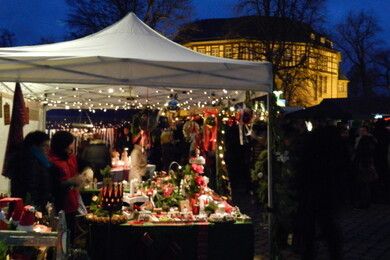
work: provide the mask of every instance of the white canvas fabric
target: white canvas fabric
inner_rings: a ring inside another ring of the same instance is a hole
[[[0,48],[0,81],[16,82],[51,83],[96,84],[156,87],[170,87],[192,89],[214,89],[249,90],[269,92],[272,82],[271,64],[267,62],[252,62],[221,58],[204,55],[193,51],[173,42],[153,30],[137,18],[135,14],[131,13],[120,21],[101,31],[86,37],[70,41],[43,45],[6,48]]]

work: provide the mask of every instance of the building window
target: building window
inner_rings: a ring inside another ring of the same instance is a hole
[[[318,91],[318,97],[322,98],[320,97],[322,97],[322,92],[323,94],[322,90],[323,82],[322,78],[323,79],[320,75],[319,78],[319,80],[317,85]]]
[[[224,48],[224,57],[227,58],[233,58],[233,55],[232,46],[228,45],[227,44]]]
[[[197,50],[197,52],[204,54],[206,54],[206,49],[203,47],[198,47]]]
[[[322,80],[323,84],[322,89],[322,93],[327,94],[327,87],[328,79],[326,76],[322,78],[324,79]]]
[[[346,89],[344,85],[344,83],[339,82],[338,87],[338,92],[345,92],[345,88]]]
[[[291,48],[286,48],[284,55],[284,60],[287,61],[292,61],[292,52]]]
[[[220,55],[219,50],[219,46],[215,47],[212,47],[211,50],[211,55],[214,56],[219,57],[220,56],[219,53]]]

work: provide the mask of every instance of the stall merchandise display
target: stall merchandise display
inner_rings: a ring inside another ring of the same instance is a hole
[[[241,213],[238,207],[232,206],[225,197],[219,195],[207,186],[208,182],[208,178],[203,173],[202,169],[197,163],[204,163],[204,159],[200,158],[191,158],[192,165],[188,165],[175,171],[165,172],[161,172],[157,174],[149,180],[144,182],[130,181],[130,193],[123,193],[123,183],[112,183],[108,182],[101,190],[99,196],[95,196],[92,200],[92,204],[90,208],[92,212],[86,216],[87,220],[97,223],[101,223],[120,224],[126,222],[131,225],[158,224],[186,224],[233,223],[237,222],[242,223],[250,222],[250,218],[246,215]]]

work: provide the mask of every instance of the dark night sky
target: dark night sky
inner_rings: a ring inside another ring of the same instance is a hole
[[[67,28],[64,22],[65,17],[68,10],[64,0],[0,0],[0,28],[6,28],[15,33],[18,45],[34,44],[42,37],[58,41],[63,38]],[[359,10],[364,9],[373,12],[377,17],[383,29],[382,40],[389,45],[390,41],[390,4],[390,0],[328,0],[327,11],[328,9],[328,24],[335,24],[350,10]],[[232,9],[236,0],[192,0],[195,7],[195,18],[229,17],[237,15]]]

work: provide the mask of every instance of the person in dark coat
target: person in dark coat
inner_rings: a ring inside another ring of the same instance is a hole
[[[103,178],[100,172],[100,170],[105,168],[107,166],[111,166],[111,157],[109,148],[107,144],[103,141],[98,139],[99,140],[94,140],[89,143],[83,150],[79,158],[80,165],[82,170],[85,167],[91,167],[94,173],[94,177],[100,182]]]
[[[302,259],[315,259],[315,240],[317,233],[316,227],[318,227],[327,242],[330,255],[332,260],[342,259],[342,238],[340,228],[336,220],[342,202],[341,189],[341,177],[346,168],[344,159],[346,156],[342,154],[345,150],[340,147],[342,144],[339,132],[335,126],[320,126],[312,132],[306,135],[304,143],[301,158],[297,170],[298,177],[297,181],[298,195],[297,232],[296,237],[302,240],[297,243],[302,255]]]
[[[125,126],[119,134],[118,137],[117,142],[116,149],[120,154],[125,150],[123,149],[128,148],[128,151],[132,151],[133,147],[132,139],[132,135],[130,131],[130,126]]]
[[[48,159],[48,155],[50,144],[49,136],[43,132],[39,131],[34,131],[27,134],[19,151],[13,159],[12,164],[11,189],[11,197],[19,197],[23,199],[25,204],[31,204],[35,206],[38,211],[44,211],[48,202],[53,202],[53,184],[52,165]]]
[[[359,135],[356,139],[353,160],[354,167],[355,173],[355,206],[358,208],[367,208],[371,205],[372,187],[373,183],[378,179],[378,175],[375,166],[374,159],[376,146],[377,142],[375,138],[369,133],[367,126],[362,126],[359,130]]]

